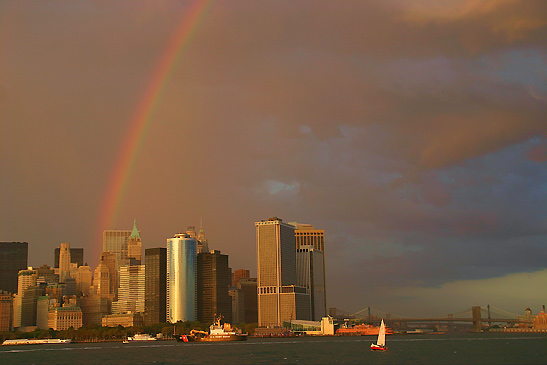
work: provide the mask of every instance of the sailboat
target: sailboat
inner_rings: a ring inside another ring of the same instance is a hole
[[[371,351],[385,351],[388,349],[385,345],[385,325],[383,320],[382,320],[378,336],[377,342],[376,344],[372,343],[371,346]]]

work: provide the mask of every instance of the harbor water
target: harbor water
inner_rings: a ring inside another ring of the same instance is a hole
[[[467,334],[387,336],[388,352],[370,352],[370,344],[375,340],[375,336],[337,337],[251,338],[246,342],[187,343],[172,341],[140,342],[125,344],[118,342],[96,343],[79,343],[52,345],[36,345],[2,346],[0,350],[0,364],[175,364],[179,363],[194,364],[263,364],[267,363],[286,364],[433,364],[547,364],[547,334],[471,333]]]

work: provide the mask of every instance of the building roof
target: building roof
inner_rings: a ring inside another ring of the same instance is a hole
[[[136,219],[134,219],[134,224],[133,229],[131,235],[131,239],[135,239],[136,238],[140,240],[141,238],[136,226]]]

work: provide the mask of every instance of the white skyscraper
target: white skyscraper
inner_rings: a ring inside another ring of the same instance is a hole
[[[167,302],[167,320],[172,323],[179,321],[196,321],[196,240],[185,234],[177,234],[172,238],[167,239],[167,286],[166,290]]]

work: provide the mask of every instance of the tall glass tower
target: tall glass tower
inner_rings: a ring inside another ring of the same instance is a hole
[[[179,321],[196,321],[196,240],[185,234],[177,234],[172,238],[167,239],[167,320],[172,323]]]

